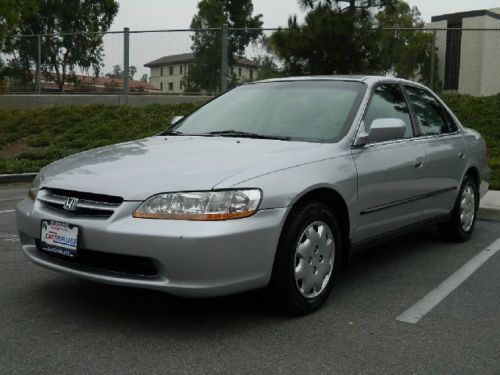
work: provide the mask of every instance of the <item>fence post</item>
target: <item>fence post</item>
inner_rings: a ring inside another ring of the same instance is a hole
[[[37,34],[37,57],[36,78],[36,93],[40,95],[41,93],[41,43],[42,41],[41,34]]]
[[[435,71],[435,65],[436,45],[436,30],[433,31],[432,41],[432,45],[431,50],[432,48],[431,57],[431,64],[430,75],[431,73],[430,80],[430,89],[434,91]]]
[[[129,43],[130,41],[129,36],[130,36],[129,32],[129,28],[124,28],[124,59],[123,64],[124,68],[123,69],[123,94],[128,96],[129,90]]]
[[[222,27],[221,56],[221,92],[225,92],[227,90],[228,80],[228,36],[229,28],[227,24],[224,24]]]

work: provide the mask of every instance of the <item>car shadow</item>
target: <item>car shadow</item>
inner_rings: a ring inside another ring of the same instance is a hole
[[[287,321],[300,318],[288,316],[275,308],[262,290],[249,292],[230,296],[206,299],[195,299],[181,298],[157,291],[109,285],[78,279],[63,275],[44,279],[33,292],[52,313],[70,316],[72,320],[89,321],[125,326],[129,328],[137,327],[143,330],[180,330],[188,332],[196,327],[203,327],[204,332],[237,323],[242,330],[246,326],[251,327],[256,322],[273,324],[277,321]],[[349,289],[350,284],[355,283],[360,275],[375,274],[393,268],[407,257],[423,251],[431,241],[435,246],[440,239],[436,230],[430,228],[385,243],[365,250],[354,256],[349,269],[342,272],[336,286],[335,296],[328,301],[328,308],[335,308],[336,303],[332,300],[342,296],[342,289]]]
[[[202,299],[182,298],[158,291],[103,284],[90,281],[77,279],[65,275],[61,275],[39,284],[35,293],[38,300],[42,299],[44,306],[54,313],[66,316],[71,316],[72,320],[84,321],[99,324],[127,327],[127,330],[136,328],[141,330],[153,332],[159,331],[172,332],[181,330],[186,333],[196,328],[202,329],[204,333],[237,323],[242,329],[245,324],[257,320],[261,322],[272,321],[279,317],[288,318],[272,307],[262,291],[253,291],[230,296]]]
[[[437,226],[429,226],[403,236],[365,248],[355,253],[349,266],[348,273],[355,273],[358,271],[364,271],[367,266],[376,268],[379,266],[387,266],[394,262],[399,262],[406,257],[413,256],[419,253],[432,251],[443,245],[450,244],[450,242],[444,240],[438,231]]]

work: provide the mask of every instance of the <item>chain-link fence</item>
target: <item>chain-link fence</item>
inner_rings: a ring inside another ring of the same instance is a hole
[[[326,74],[372,74],[403,77],[421,82],[435,89],[480,96],[500,93],[500,29],[371,29],[365,41],[345,41],[341,43],[334,39],[324,38],[311,38],[305,42],[294,38],[293,29],[232,29],[225,26],[220,28],[172,30],[135,31],[83,34],[13,36],[6,43],[0,57],[0,94],[19,93],[73,93],[168,94],[172,95],[215,94],[241,83],[262,79],[295,75]]]

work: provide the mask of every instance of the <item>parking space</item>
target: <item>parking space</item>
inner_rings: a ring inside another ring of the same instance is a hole
[[[308,317],[292,318],[281,315],[268,306],[260,291],[223,298],[200,300],[181,299],[158,292],[103,285],[76,279],[37,267],[21,254],[15,228],[13,209],[18,198],[26,195],[27,185],[0,186],[0,368],[0,373],[170,373],[174,374],[213,373],[325,374],[393,373],[404,374],[453,373],[500,374],[500,252],[496,253],[415,324],[400,322],[397,318],[500,237],[500,222],[478,221],[472,240],[461,244],[443,242],[433,227],[368,250],[355,256],[351,268],[342,274],[330,299],[322,309]]]

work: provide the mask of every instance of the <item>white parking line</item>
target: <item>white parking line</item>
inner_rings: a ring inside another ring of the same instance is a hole
[[[415,304],[409,308],[396,318],[396,320],[403,322],[415,324],[436,306],[471,275],[483,264],[496,253],[500,250],[500,238],[480,252],[453,274],[444,281],[437,287]]]
[[[2,210],[4,211],[0,211],[0,214],[4,213],[8,213],[15,212],[15,210]]]
[[[2,240],[6,242],[19,242],[19,237],[17,234],[7,233],[0,233],[0,240]]]
[[[21,200],[25,198],[23,197],[15,197],[11,198],[4,198],[0,199],[0,202],[7,202]]]

